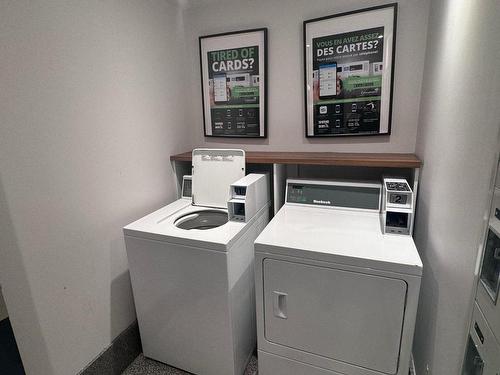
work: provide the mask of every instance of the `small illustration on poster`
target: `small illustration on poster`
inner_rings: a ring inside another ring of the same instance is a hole
[[[211,121],[212,135],[234,135],[259,136],[260,125],[259,106],[259,46],[254,46],[213,51],[207,52],[209,86]]]
[[[353,132],[372,133],[379,133],[380,127],[380,107],[382,87],[384,28],[378,27],[358,31],[321,37],[313,39],[313,103],[314,109],[313,118],[315,134],[344,134]]]

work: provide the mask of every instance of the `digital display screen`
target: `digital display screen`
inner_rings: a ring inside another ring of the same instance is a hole
[[[235,194],[239,196],[245,196],[246,194],[246,186],[235,186],[234,189]]]
[[[390,194],[389,197],[389,203],[406,205],[405,204],[407,203],[407,195],[401,194]]]

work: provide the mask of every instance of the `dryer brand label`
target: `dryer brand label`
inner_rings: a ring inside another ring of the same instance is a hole
[[[318,204],[330,205],[332,204],[331,201],[319,200],[313,199],[313,203]]]

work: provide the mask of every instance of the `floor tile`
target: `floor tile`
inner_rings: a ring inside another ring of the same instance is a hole
[[[122,375],[189,375],[189,373],[183,371],[145,357],[141,353],[134,361],[123,373]],[[257,359],[254,355],[250,361],[247,367],[244,375],[257,375]]]

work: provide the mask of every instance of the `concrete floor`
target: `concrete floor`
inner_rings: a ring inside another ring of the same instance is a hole
[[[169,366],[159,362],[146,358],[141,354],[134,361],[121,375],[189,375],[189,373],[183,371]],[[248,365],[244,375],[257,375],[257,359],[254,355],[250,361]]]

